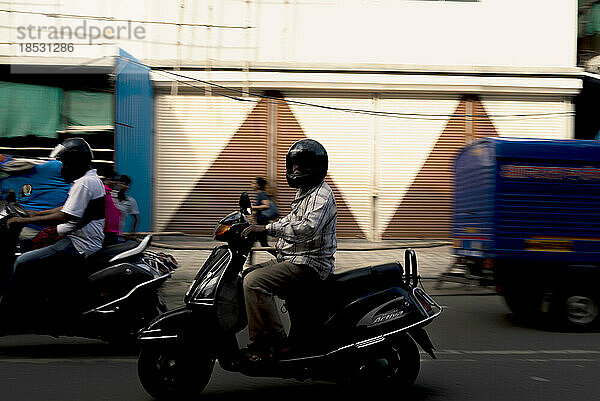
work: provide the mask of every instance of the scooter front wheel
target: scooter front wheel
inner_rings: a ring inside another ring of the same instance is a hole
[[[214,359],[204,355],[194,353],[175,345],[165,344],[156,346],[151,346],[142,348],[138,362],[138,376],[143,387],[151,396],[159,400],[170,399],[185,399],[195,397],[201,393],[209,382],[214,365]]]

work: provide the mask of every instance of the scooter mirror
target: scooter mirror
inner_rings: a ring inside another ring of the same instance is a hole
[[[19,199],[23,197],[23,196],[27,197],[31,196],[33,189],[32,185],[28,184],[26,184],[21,187],[21,188],[19,196]]]
[[[240,196],[239,204],[240,208],[240,211],[245,215],[249,215],[252,213],[251,210],[251,202],[249,196],[247,192],[243,192]]]

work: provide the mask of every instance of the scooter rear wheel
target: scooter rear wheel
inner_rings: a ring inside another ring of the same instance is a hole
[[[415,382],[420,370],[420,355],[416,344],[413,339],[406,334],[403,334],[390,341],[380,345],[376,348],[370,350],[365,354],[369,358],[363,359],[359,362],[358,370],[341,382],[347,384],[356,389],[372,388],[372,385],[382,386],[409,387]],[[365,384],[370,384],[366,387]]]
[[[142,348],[138,362],[138,376],[143,387],[151,396],[159,400],[170,399],[185,399],[198,396],[204,389],[209,382],[214,365],[214,360],[208,356],[198,355],[174,345],[165,344],[158,346],[146,347]]]
[[[420,356],[418,348],[414,340],[409,336],[405,334],[395,340],[388,348],[386,357],[391,366],[388,374],[384,377],[384,381],[389,384],[399,385],[403,387],[412,386],[418,376],[420,369]]]

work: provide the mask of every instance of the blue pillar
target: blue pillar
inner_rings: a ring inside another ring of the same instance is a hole
[[[118,174],[125,174],[131,177],[132,183],[129,194],[136,199],[140,211],[138,231],[150,231],[152,222],[153,182],[153,162],[154,140],[153,124],[154,120],[153,111],[153,91],[150,76],[150,69],[142,64],[126,52],[120,49],[116,64],[115,107],[115,136],[116,170]],[[126,231],[132,226],[129,220],[126,224]]]

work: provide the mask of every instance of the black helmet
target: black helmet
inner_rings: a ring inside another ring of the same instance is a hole
[[[327,174],[328,166],[328,157],[325,148],[318,142],[312,139],[303,139],[294,143],[290,148],[286,156],[286,177],[290,187],[295,188],[309,189],[321,183]],[[294,170],[294,165],[298,165],[298,169]]]
[[[89,168],[93,157],[93,153],[91,148],[87,142],[81,138],[71,138],[66,140],[61,144],[55,147],[50,155],[63,163],[62,174],[66,182],[71,182],[84,175]]]
[[[87,142],[82,138],[76,137],[78,138],[71,138],[66,140],[61,144],[56,146],[50,155],[50,157],[56,158],[58,160],[62,160],[66,158],[73,159],[79,159],[83,162],[91,163],[93,157],[93,153],[91,148]]]

